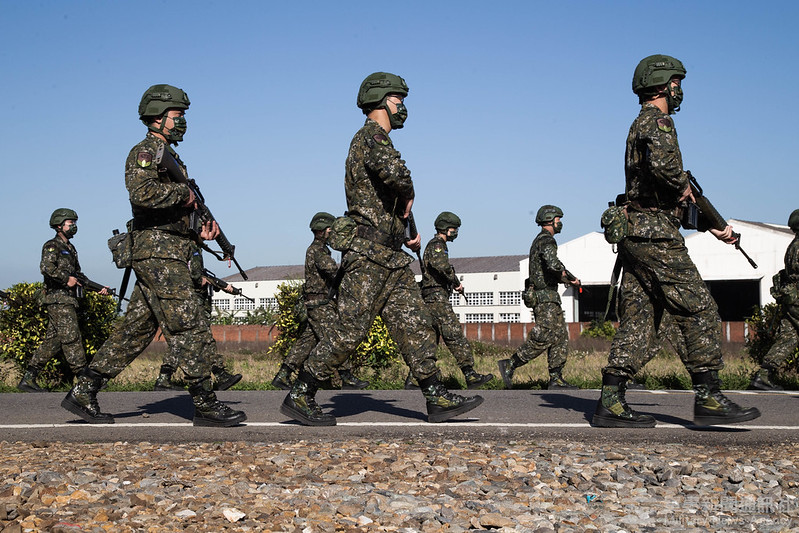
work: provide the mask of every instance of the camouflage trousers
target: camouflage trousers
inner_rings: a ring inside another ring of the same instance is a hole
[[[671,315],[685,346],[676,347],[678,351],[685,351],[680,357],[690,374],[723,369],[721,349],[721,323],[716,304],[689,256],[683,240],[655,240],[628,238],[618,244],[624,269],[619,300],[620,327],[611,345],[608,364],[602,372],[631,378],[656,354],[664,312]]]
[[[284,363],[293,369],[300,369],[309,357],[312,351],[331,326],[335,324],[337,320],[335,302],[325,299],[322,304],[306,303],[307,313],[307,319],[302,326],[302,331],[284,359]],[[349,370],[353,367],[351,361],[348,357],[342,364],[340,368],[344,370]]]
[[[460,323],[450,304],[448,296],[445,291],[436,291],[426,295],[424,299],[427,309],[431,316],[435,332],[443,341],[456,360],[459,367],[474,366],[474,361],[473,351],[470,343],[465,337]]]
[[[422,380],[437,374],[435,351],[435,335],[430,317],[425,307],[418,285],[410,268],[389,269],[371,261],[357,252],[348,251],[346,255],[345,272],[339,288],[337,309],[338,317],[314,349],[305,364],[305,369],[321,382],[333,377],[335,371],[356,349],[367,336],[371,326],[377,316],[381,316],[392,338],[396,343],[414,378]]]
[[[535,323],[528,334],[526,341],[517,349],[516,353],[519,358],[526,363],[536,358],[543,353],[547,352],[549,371],[562,369],[566,362],[568,353],[568,333],[563,310],[559,302],[547,302],[536,305],[534,309]]]
[[[199,304],[203,307],[209,326],[208,330],[202,333],[202,340],[201,357],[205,359],[212,367],[224,367],[224,359],[219,353],[217,347],[212,331],[210,327],[212,310],[212,303],[205,289],[198,289],[194,291],[199,299]],[[180,354],[179,347],[169,338],[170,334],[167,330],[162,329],[162,333],[166,342],[168,349],[163,357],[162,363],[174,369],[179,368],[180,364],[179,360]]]
[[[164,332],[171,351],[177,355],[178,366],[182,371],[189,386],[210,379],[210,363],[203,357],[203,346],[210,334],[210,326],[204,309],[196,295],[194,286],[186,263],[177,260],[159,259],[147,259],[134,262],[134,270],[137,276],[137,281],[124,317],[112,332],[109,338],[95,355],[89,367],[107,378],[114,378],[147,347],[153,339],[159,326]]]
[[[75,306],[70,304],[47,304],[48,322],[44,340],[33,355],[28,363],[29,367],[42,369],[47,363],[61,351],[74,374],[86,366],[86,359]]]
[[[774,343],[764,358],[762,365],[764,367],[776,370],[780,369],[793,354],[799,344],[799,307],[791,305],[787,308],[782,317],[775,339]]]

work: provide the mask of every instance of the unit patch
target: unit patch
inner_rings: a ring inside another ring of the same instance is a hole
[[[673,124],[670,118],[666,117],[657,119],[657,124],[659,129],[664,132],[669,133],[673,131]]]
[[[382,145],[386,146],[390,144],[390,142],[387,137],[383,134],[376,134],[372,137],[376,142]]]
[[[153,156],[149,152],[139,152],[137,155],[137,164],[142,168],[146,168],[152,165]]]

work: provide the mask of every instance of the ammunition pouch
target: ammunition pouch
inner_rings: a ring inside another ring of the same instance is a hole
[[[117,268],[123,269],[131,267],[133,262],[132,260],[133,250],[132,236],[130,232],[123,233],[119,233],[112,236],[107,243],[112,255],[112,259]]]
[[[628,224],[627,211],[626,207],[612,205],[605,210],[601,217],[601,226],[603,229],[606,242],[613,244],[617,244],[627,237],[628,233]]]
[[[331,248],[341,252],[348,250],[351,246],[356,234],[357,224],[353,219],[347,216],[343,216],[335,219],[331,226],[331,230],[327,242]]]
[[[789,281],[786,270],[782,269],[772,277],[772,286],[770,289],[770,293],[779,304],[789,306],[799,304],[799,284]]]
[[[534,287],[529,285],[530,284],[526,282],[530,279],[528,278],[525,283],[526,287],[522,294],[523,303],[527,307],[533,309],[538,303],[537,294]]]

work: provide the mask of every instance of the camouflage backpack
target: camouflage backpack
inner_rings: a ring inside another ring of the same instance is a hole
[[[330,247],[338,251],[344,251],[349,249],[356,235],[357,224],[353,219],[345,215],[341,217],[336,218],[331,225],[331,231],[328,239],[328,243]]]

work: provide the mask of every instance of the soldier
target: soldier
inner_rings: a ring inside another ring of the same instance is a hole
[[[57,234],[43,245],[40,266],[40,270],[44,277],[45,293],[44,303],[47,307],[48,323],[44,341],[30,359],[25,372],[17,388],[25,392],[44,392],[45,390],[37,385],[36,380],[48,361],[62,351],[73,374],[77,375],[87,364],[77,314],[78,303],[76,292],[81,285],[79,278],[83,278],[76,249],[70,241],[77,232],[77,214],[73,209],[59,208],[54,211],[50,218],[50,226]],[[100,294],[109,294],[104,287]]]
[[[753,376],[749,388],[770,391],[783,389],[774,383],[775,375],[793,354],[799,344],[799,208],[789,215],[788,226],[795,233],[795,237],[789,245],[784,256],[784,268],[775,278],[775,286],[771,289],[772,294],[780,305],[781,319],[774,343],[764,358],[760,369]]]
[[[331,213],[319,212],[314,215],[309,226],[313,233],[314,239],[307,249],[305,261],[305,282],[301,296],[302,302],[307,311],[307,320],[303,321],[302,330],[299,337],[292,346],[272,382],[273,386],[286,390],[291,390],[291,375],[302,367],[325,332],[336,320],[336,301],[330,297],[335,290],[336,276],[338,268],[327,245],[330,229],[335,218]],[[366,388],[370,383],[359,379],[352,372],[349,357],[338,371],[343,388],[356,390]]]
[[[423,257],[423,276],[421,284],[422,295],[428,311],[432,318],[437,337],[441,338],[454,357],[464,376],[467,388],[475,390],[494,378],[493,374],[480,374],[474,370],[474,357],[471,345],[464,335],[460,323],[449,302],[450,294],[454,291],[464,294],[464,288],[449,261],[447,242],[453,241],[457,238],[461,220],[455,213],[445,211],[438,215],[434,223],[436,233],[426,246]]]
[[[212,390],[227,390],[242,379],[242,374],[232,374],[226,370],[223,357],[219,352],[210,328],[204,333],[203,352],[203,357],[211,363],[212,379]],[[199,247],[193,252],[189,265],[189,269],[195,285],[195,292],[206,314],[207,319],[210,325],[212,310],[212,298],[217,289],[212,286],[204,274],[205,270],[203,260],[202,251]],[[184,390],[183,386],[172,382],[172,375],[179,366],[178,353],[170,349],[165,356],[153,389],[157,391]],[[230,294],[235,294],[235,287],[229,284],[222,290]],[[174,344],[167,340],[167,346],[171,348]],[[170,334],[165,332],[165,336]]]
[[[409,264],[414,260],[401,249],[403,244],[415,252],[420,249],[420,235],[406,239],[405,228],[409,221],[414,198],[414,185],[409,171],[388,135],[392,130],[403,127],[407,114],[404,99],[408,93],[408,87],[402,77],[379,71],[370,75],[361,83],[356,103],[367,117],[364,125],[355,135],[351,143],[345,167],[345,189],[349,217],[334,225],[336,249],[343,249],[342,264],[343,274],[338,293],[338,319],[316,346],[300,372],[281,408],[283,414],[308,425],[335,425],[335,417],[322,411],[314,399],[318,388],[333,376],[335,371],[365,338],[376,316],[380,315],[422,390],[426,400],[429,422],[440,422],[473,409],[482,403],[482,396],[467,398],[450,393],[440,381],[436,364],[434,330]]]
[[[562,373],[568,354],[568,332],[557,286],[562,283],[576,288],[580,288],[581,281],[568,272],[557,256],[557,245],[554,235],[561,232],[563,212],[559,207],[552,205],[542,205],[536,215],[536,222],[542,229],[532,242],[529,254],[529,286],[525,289],[535,296],[534,310],[535,326],[530,330],[527,340],[518,349],[511,358],[498,361],[499,372],[507,389],[512,388],[512,378],[515,370],[546,352],[548,358],[549,378],[548,389],[578,389],[563,378]]]
[[[694,201],[687,174],[684,170],[673,122],[669,115],[679,110],[683,95],[680,83],[687,73],[682,63],[670,56],[654,55],[642,60],[635,70],[631,87],[642,105],[640,113],[632,125],[627,139],[625,161],[628,229],[626,237],[618,243],[618,251],[624,269],[620,298],[620,327],[611,345],[608,364],[603,370],[602,390],[592,424],[601,427],[654,427],[655,418],[629,409],[625,397],[626,383],[651,356],[653,344],[657,341],[664,311],[671,314],[685,341],[685,357],[683,361],[691,377],[695,394],[694,421],[697,425],[726,424],[751,420],[761,415],[756,408],[741,408],[721,393],[718,373],[722,366],[720,319],[716,305],[687,252],[680,230],[680,216],[686,200]],[[731,245],[737,241],[728,225],[724,231],[710,229],[716,238]]]
[[[154,85],[146,90],[139,105],[139,117],[149,130],[146,137],[129,152],[125,167],[125,181],[134,216],[129,225],[132,235],[132,267],[137,279],[126,313],[62,402],[62,407],[91,423],[113,423],[113,416],[100,411],[96,395],[106,381],[116,376],[150,344],[159,326],[168,333],[167,339],[176,353],[195,407],[194,426],[233,426],[247,419],[245,413],[233,410],[219,401],[211,389],[210,362],[203,357],[203,345],[210,327],[189,269],[189,263],[199,239],[211,240],[220,234],[216,221],[207,222],[198,228],[191,223],[191,215],[197,207],[197,200],[189,185],[172,181],[165,165],[168,158],[174,158],[185,175],[185,166],[171,147],[182,141],[186,128],[185,112],[191,104],[185,91],[169,85]]]

